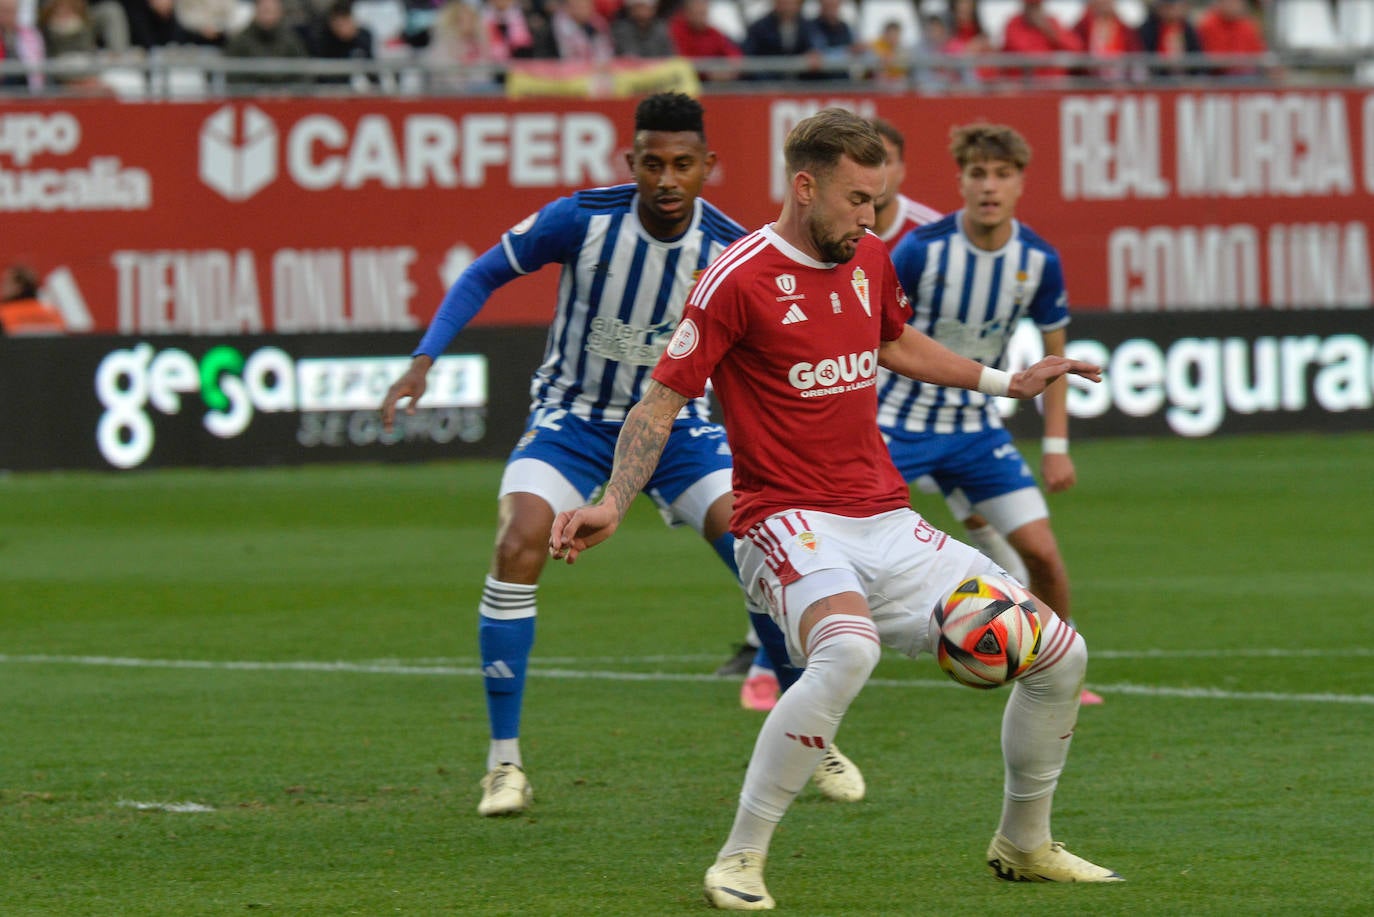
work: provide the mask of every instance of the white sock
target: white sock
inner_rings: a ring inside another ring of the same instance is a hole
[[[847,708],[859,692],[879,660],[881,651],[877,629],[869,618],[852,615],[831,615],[818,624],[811,635],[811,646],[803,674],[768,715],[760,731],[745,778],[734,825],[720,853],[722,857],[745,851],[767,853],[774,829],[797,794],[804,787],[836,733]]]
[[[488,772],[503,763],[510,763],[523,767],[518,738],[508,739],[491,739],[487,760],[487,766]]]
[[[1068,625],[1052,615],[1042,634],[1042,650],[1032,668],[1015,683],[1005,709],[1002,726],[1002,746],[1005,765],[1004,804],[999,832],[1021,850],[1032,850],[1051,838],[1050,816],[1054,791],[1066,760],[1076,720],[1087,657],[1085,641]]]
[[[1003,535],[990,524],[986,524],[977,529],[966,529],[970,540],[987,556],[1004,569],[1023,586],[1029,586],[1029,573],[1024,561]]]

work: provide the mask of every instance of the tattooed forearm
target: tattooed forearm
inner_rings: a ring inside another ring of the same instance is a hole
[[[627,416],[617,442],[613,470],[601,502],[613,501],[622,519],[636,496],[643,488],[656,468],[674,420],[687,399],[654,382],[645,398],[632,409]]]

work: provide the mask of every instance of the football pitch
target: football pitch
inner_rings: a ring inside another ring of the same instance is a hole
[[[643,499],[616,537],[571,567],[548,566],[521,742],[537,797],[528,815],[484,820],[474,814],[487,741],[474,612],[491,551],[498,463],[443,463],[111,474],[25,474],[0,477],[0,915],[318,914],[659,915],[705,913],[700,879],[726,834],[761,714],[739,709],[737,681],[712,677],[746,627],[738,592],[706,545],[686,530],[668,531]],[[994,880],[982,860],[1000,810],[999,726],[1005,694],[956,687],[931,662],[887,654],[842,726],[838,743],[864,770],[870,791],[862,804],[834,804],[806,789],[776,834],[767,876],[780,913],[803,915],[1370,915],[1374,901],[1374,434],[1078,442],[1079,487],[1050,503],[1074,587],[1076,619],[1090,646],[1088,682],[1107,702],[1083,710],[1055,807],[1055,837],[1128,880],[1112,886],[1017,885]],[[918,496],[917,506],[947,527],[944,508]]]

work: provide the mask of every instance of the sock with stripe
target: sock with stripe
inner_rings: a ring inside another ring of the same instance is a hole
[[[505,583],[487,576],[479,608],[479,643],[486,693],[491,739],[487,763],[488,769],[507,762],[523,766],[518,741],[526,671],[535,635],[537,585]]]
[[[1053,616],[1042,632],[1042,649],[1031,669],[1015,682],[1003,714],[1002,747],[1005,765],[1005,787],[1000,832],[1018,848],[1030,851],[1051,838],[1050,813],[1056,784],[1065,764],[1077,718],[1081,687],[1086,669],[1087,655],[1085,642],[1070,625]]]
[[[879,661],[880,647],[877,629],[869,618],[852,615],[830,615],[817,625],[811,636],[811,649],[804,672],[789,692],[785,693],[763,723],[747,770],[734,825],[719,856],[751,851],[766,853],[776,825],[817,766],[826,748],[832,743],[843,716]]]

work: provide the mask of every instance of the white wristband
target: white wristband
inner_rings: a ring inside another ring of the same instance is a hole
[[[1005,396],[1008,392],[1011,378],[1010,374],[1004,371],[984,366],[981,371],[976,390],[984,394],[995,396]]]
[[[1069,450],[1069,441],[1067,437],[1061,437],[1047,436],[1042,438],[1042,454],[1049,455],[1067,455]]]

